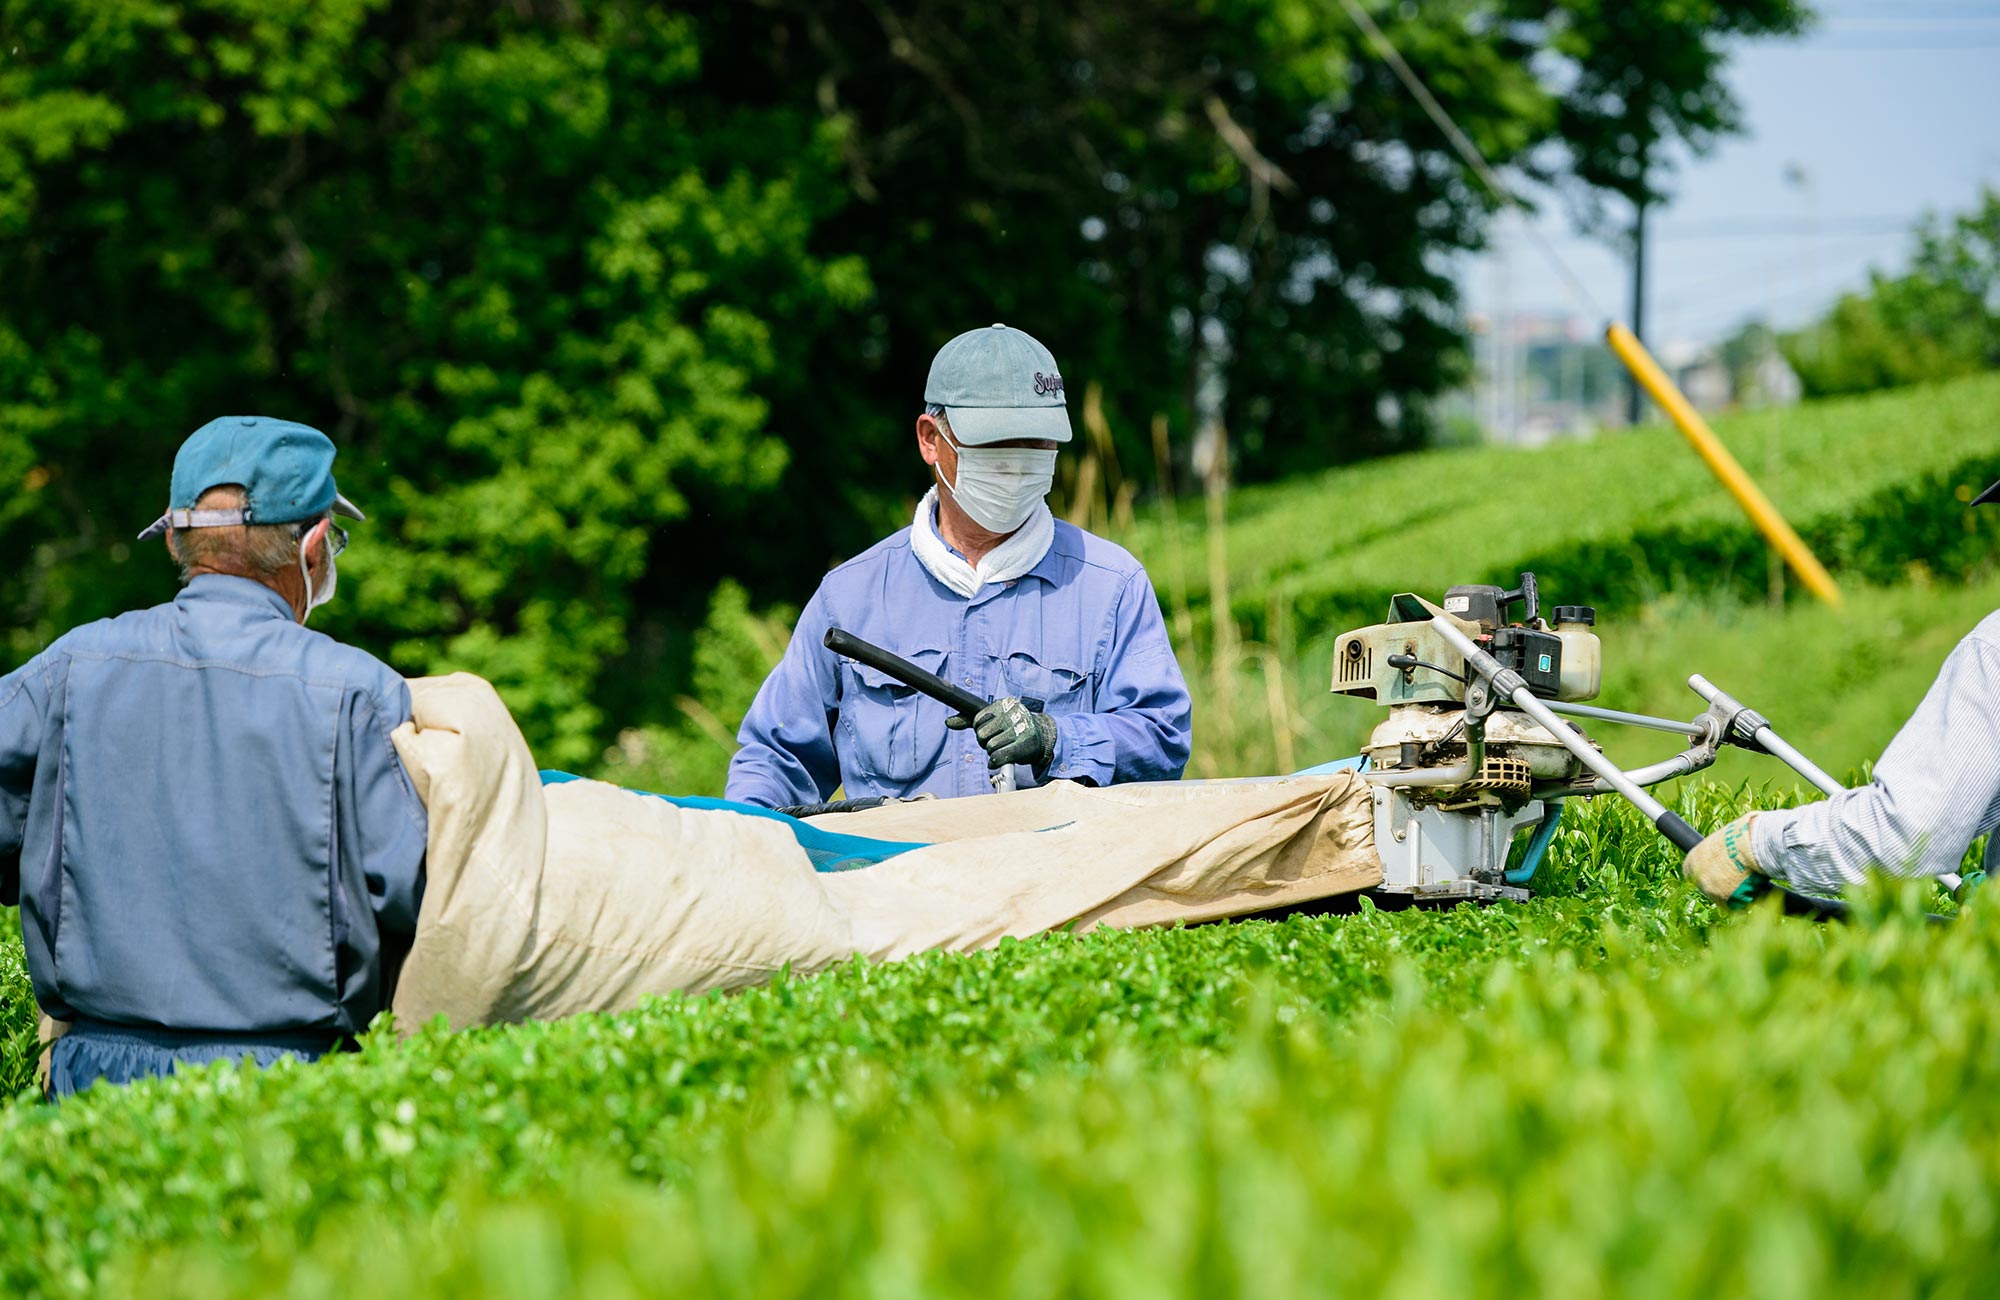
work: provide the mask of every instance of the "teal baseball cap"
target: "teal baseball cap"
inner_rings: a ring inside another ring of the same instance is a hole
[[[1066,444],[1072,437],[1061,376],[1050,351],[1029,334],[997,322],[990,327],[964,332],[943,345],[931,364],[924,396],[927,404],[944,407],[952,435],[962,445],[973,446],[1017,439],[1047,440]]]
[[[194,432],[181,446],[173,464],[168,511],[137,536],[142,540],[161,536],[170,529],[313,521],[330,512],[359,520],[366,516],[337,490],[332,473],[336,447],[323,432],[298,422],[259,416],[229,416],[212,420]],[[243,486],[246,501],[242,508],[194,510],[195,503],[208,489],[230,484]]]

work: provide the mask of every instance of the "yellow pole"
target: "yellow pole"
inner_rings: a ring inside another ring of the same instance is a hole
[[[1834,579],[1722,443],[1638,339],[1626,326],[1614,323],[1607,327],[1607,343],[1644,389],[1659,404],[1768,541],[1818,598],[1837,608],[1843,600]]]

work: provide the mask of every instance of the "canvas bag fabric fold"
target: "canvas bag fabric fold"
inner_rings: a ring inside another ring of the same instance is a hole
[[[814,824],[873,838],[927,841],[928,845],[859,871],[818,874],[783,824],[721,811],[692,810],[596,781],[542,787],[526,743],[491,685],[465,674],[412,681],[413,717],[392,738],[430,814],[429,877],[416,938],[393,999],[402,1032],[442,1015],[454,1028],[625,1009],[652,995],[735,990],[763,983],[783,969],[804,976],[860,955],[882,961],[934,949],[970,950],[1068,925],[1151,925],[1243,914],[1379,884],[1368,788],[1351,774],[1244,784],[1170,784],[1093,789],[1063,782],[1009,794],[901,805],[816,820]]]

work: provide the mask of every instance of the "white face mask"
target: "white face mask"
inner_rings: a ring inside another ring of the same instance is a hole
[[[1051,490],[1057,453],[1054,449],[960,447],[953,443],[957,454],[957,483],[945,483],[940,472],[939,481],[971,519],[985,529],[998,533],[1009,533],[1021,526]]]
[[[330,602],[337,591],[337,569],[331,546],[326,544],[325,563],[321,582],[316,588],[307,564],[307,553],[305,548],[301,548],[299,564],[302,581],[308,594],[305,609],[300,618],[302,626],[308,621],[311,611]]]

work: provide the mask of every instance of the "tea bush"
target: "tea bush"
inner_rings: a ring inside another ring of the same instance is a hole
[[[37,1019],[19,936],[19,916],[17,910],[0,910],[0,1098],[10,1097],[31,1084],[37,1055],[36,1028]]]
[[[1846,931],[1721,917],[1679,883],[1671,856],[1634,813],[1606,802],[1568,818],[1535,903],[1482,910],[1354,913],[1161,931],[1062,936],[782,982],[738,997],[664,1001],[627,1014],[393,1041],[378,1032],[359,1054],[259,1073],[229,1068],[0,1113],[0,1285],[16,1295],[72,1295],[123,1288],[302,1294],[444,1294],[488,1276],[490,1294],[667,1294],[691,1284],[726,1293],[1028,1291],[1066,1278],[1090,1295],[1141,1285],[1236,1291],[1345,1276],[1372,1289],[1444,1281],[1480,1263],[1497,1289],[1540,1274],[1620,1290],[1705,1233],[1738,1233],[1753,1193],[1789,1215],[1785,1250],[1844,1251],[1816,1232],[1850,1232],[1875,1195],[1847,1169],[1785,1169],[1789,1123],[1814,1144],[1848,1132],[1862,1175],[1919,1180],[1922,1196],[1958,1198],[1991,1153],[1991,1126],[1959,1105],[1993,1083],[1990,1000],[1968,996],[2000,954],[1988,923],[1930,932],[1892,914]],[[1754,1264],[1736,1249],[1700,1251],[1669,1279],[1723,1278]],[[1705,824],[1738,810],[1751,795],[1699,786],[1682,809]],[[1789,1022],[1768,1080],[1750,1044]],[[1814,1042],[1846,1073],[1821,1079],[1806,1068]],[[1630,1185],[1645,1195],[1632,1207],[1601,1202],[1596,1189]],[[1925,1038],[1910,1062],[1881,1046],[1896,1034]],[[1679,1194],[1688,1221],[1655,1242]],[[1543,1262],[1523,1242],[1547,1237],[1555,1254]],[[1921,953],[1940,953],[1934,989]],[[1866,1069],[1886,1071],[1872,1102]]]
[[[1983,902],[1946,930],[1920,924],[1923,889],[1874,895],[1850,928],[1719,914],[1679,881],[1676,857],[1628,807],[1573,804],[1528,904],[1441,912],[1359,910],[1179,930],[1047,936],[982,952],[849,967],[728,998],[662,1000],[625,1014],[397,1040],[381,1028],[353,1055],[262,1072],[221,1067],[46,1107],[19,1095],[0,1117],[0,1289],[27,1296],[450,1296],[1255,1294],[1350,1290],[1391,1295],[1971,1295],[1985,1290],[2000,1214],[1999,924]],[[1671,712],[1686,671],[1706,670],[1809,740],[1872,754],[1992,588],[1980,575],[1991,522],[1949,510],[1953,479],[1982,479],[2000,458],[2000,436],[1975,417],[2000,397],[2000,379],[1749,419],[1727,432],[1748,464],[1779,463],[1782,501],[1846,572],[1901,584],[1853,593],[1850,616],[1734,607],[1763,564],[1683,448],[1656,433],[1565,449],[1559,494],[1545,453],[1440,453],[1245,496],[1228,541],[1238,611],[1268,609],[1271,594],[1373,620],[1379,596],[1541,567],[1556,596],[1628,609],[1628,655],[1606,644],[1619,705]],[[32,1003],[10,912],[0,935],[0,1090],[25,1089],[35,1057]],[[1673,794],[1697,826],[1799,797],[1788,777],[1769,788],[1683,782]],[[744,608],[716,654],[769,631]]]
[[[1391,992],[1357,1023],[1338,1024],[1265,985],[1254,985],[1227,1050],[1164,1062],[1128,1048],[998,1095],[930,1085],[911,1097],[895,1063],[855,1063],[830,1098],[767,1087],[690,1151],[686,1170],[662,1185],[595,1161],[516,1198],[464,1179],[428,1220],[374,1207],[340,1216],[299,1252],[290,1227],[263,1228],[246,1251],[204,1246],[122,1266],[102,1294],[137,1297],[318,1297],[362,1289],[389,1297],[728,1296],[1247,1296],[1361,1293],[1397,1296],[1969,1296],[1989,1293],[2000,1192],[2000,1118],[1989,1103],[2000,1045],[1991,989],[2000,972],[2000,927],[1988,913],[1947,934],[1902,917],[1837,935],[1763,916],[1728,928],[1700,960],[1656,961],[1623,932],[1608,936],[1619,960],[1587,964],[1567,948],[1485,968],[1475,1009],[1458,1014],[1425,1004],[1414,957],[1389,965]]]

